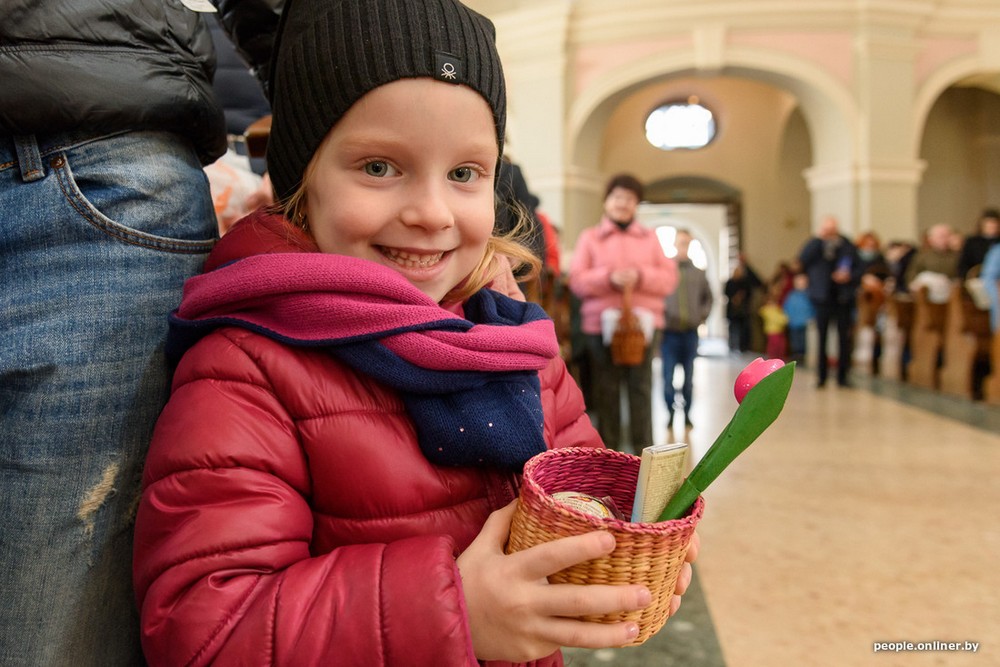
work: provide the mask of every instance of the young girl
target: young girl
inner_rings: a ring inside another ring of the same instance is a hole
[[[551,323],[538,307],[491,291],[511,274],[504,256],[526,258],[529,253],[509,240],[494,238],[494,181],[503,135],[505,108],[503,80],[489,21],[452,0],[298,0],[286,3],[270,78],[274,112],[268,167],[286,216],[258,213],[238,223],[217,245],[201,276],[191,280],[171,321],[171,353],[184,353],[175,375],[172,397],[158,422],[144,472],[144,494],[137,514],[134,571],[146,656],[152,665],[252,664],[453,666],[495,660],[560,665],[559,646],[622,646],[638,633],[633,623],[592,624],[573,617],[644,608],[651,596],[642,586],[548,585],[546,575],[613,550],[614,537],[602,531],[555,541],[509,556],[504,553],[520,471],[526,459],[550,446],[602,446],[586,416],[580,394],[561,362]],[[691,576],[687,567],[675,591],[682,594]]]
[[[766,336],[766,347],[765,356],[769,359],[783,359],[786,351],[786,330],[789,319],[780,302],[780,297],[782,290],[781,285],[775,284],[770,287],[766,301],[759,310],[759,314],[762,320],[763,330]]]

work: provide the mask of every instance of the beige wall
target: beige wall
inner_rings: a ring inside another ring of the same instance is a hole
[[[996,126],[1000,119],[1000,95],[973,88],[954,88],[947,91],[937,100],[928,117],[921,145],[921,157],[928,165],[918,198],[918,225],[921,232],[938,223],[945,223],[964,233],[972,232],[981,209],[987,206],[1000,207],[1000,133]]]
[[[599,217],[603,182],[615,171],[631,171],[647,182],[683,177],[706,177],[741,193],[744,248],[763,272],[795,254],[821,216],[836,214],[849,234],[873,229],[884,238],[916,238],[924,228],[946,215],[958,228],[968,228],[983,205],[1000,205],[1000,134],[995,91],[1000,90],[1000,2],[867,0],[732,2],[716,0],[468,0],[495,20],[507,77],[514,153],[547,211],[562,228],[565,250],[570,250],[580,230]],[[719,115],[718,141],[703,151],[663,153],[645,144],[642,120],[655,104],[672,95],[696,94]]]
[[[796,255],[802,244],[811,234],[810,198],[803,174],[812,162],[812,153],[808,127],[800,111],[796,109],[789,115],[779,148],[778,163],[778,208],[780,215],[777,219],[779,224],[772,235],[772,241],[775,245],[774,254],[789,257]],[[768,250],[755,245],[752,249],[755,253]]]
[[[769,271],[778,259],[794,254],[809,234],[808,192],[801,171],[808,163],[783,160],[788,119],[796,107],[795,99],[788,93],[770,85],[746,79],[718,77],[704,81],[684,77],[645,87],[623,100],[608,119],[599,156],[601,170],[608,173],[624,171],[640,174],[644,181],[651,182],[678,175],[706,176],[721,182],[741,193],[744,250],[762,270]],[[653,147],[646,141],[643,131],[646,115],[662,102],[694,95],[715,114],[717,121],[717,139],[704,149],[693,151],[663,151]],[[804,137],[791,134],[791,138],[800,142]]]

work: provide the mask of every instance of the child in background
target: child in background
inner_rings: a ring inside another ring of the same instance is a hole
[[[815,311],[807,293],[808,277],[803,273],[797,273],[793,279],[793,289],[787,295],[783,305],[783,309],[788,318],[787,333],[790,360],[800,363],[804,361],[806,354],[808,322],[815,318]]]
[[[452,0],[286,1],[271,71],[273,118],[267,164],[284,216],[260,211],[239,222],[216,246],[202,275],[191,280],[171,321],[170,354],[182,353],[169,403],[157,423],[144,474],[144,491],[136,521],[134,572],[146,656],[151,665],[470,665],[492,660],[561,666],[560,645],[596,648],[626,644],[639,633],[634,623],[600,624],[574,618],[644,608],[651,596],[643,586],[549,585],[546,575],[612,551],[615,539],[604,530],[565,538],[505,556],[519,473],[528,457],[555,446],[602,446],[562,360],[552,326],[539,307],[488,289],[512,293],[510,263],[538,261],[513,239],[494,237],[494,180],[504,133],[505,93],[491,22]],[[688,565],[680,576],[672,611],[691,578]]]
[[[765,354],[767,359],[783,359],[786,352],[786,330],[789,320],[780,302],[781,290],[781,285],[775,285],[769,290],[767,300],[758,311],[762,321],[763,328],[766,338],[766,347]]]

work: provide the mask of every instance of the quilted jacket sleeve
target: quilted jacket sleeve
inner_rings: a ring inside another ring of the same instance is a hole
[[[411,537],[386,544],[363,544],[337,548],[322,556],[309,553],[314,518],[309,502],[311,481],[294,422],[278,400],[261,368],[223,335],[210,335],[187,353],[175,376],[174,392],[157,425],[144,473],[144,492],[137,515],[134,554],[134,579],[141,615],[143,645],[150,665],[475,665],[465,619],[464,602],[450,538],[438,536]]]
[[[545,416],[546,439],[551,448],[576,446],[599,447],[604,446],[596,430],[592,425],[585,409],[584,399],[581,391],[561,358],[555,358],[540,374],[543,391],[542,397]]]

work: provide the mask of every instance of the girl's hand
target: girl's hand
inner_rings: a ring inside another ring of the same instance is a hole
[[[641,585],[597,585],[549,584],[546,577],[569,566],[608,554],[614,549],[614,538],[610,533],[599,531],[559,539],[507,556],[503,551],[517,501],[491,514],[479,535],[457,561],[462,578],[475,654],[481,660],[529,661],[548,656],[563,646],[598,648],[625,645],[637,637],[639,629],[633,621],[610,624],[580,621],[572,617],[588,614],[603,614],[643,609],[651,603],[651,593]],[[690,566],[686,565],[678,582],[677,593],[671,606],[672,612],[680,604],[680,595],[690,581]]]
[[[700,537],[697,532],[694,532],[685,558],[685,562],[679,574],[675,588],[675,594],[671,600],[668,617],[672,617],[677,611],[681,604],[681,597],[686,591],[690,584],[693,574],[691,563],[695,560],[700,549]]]

